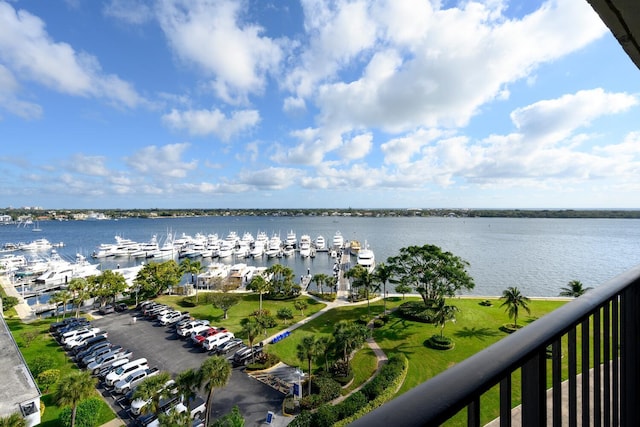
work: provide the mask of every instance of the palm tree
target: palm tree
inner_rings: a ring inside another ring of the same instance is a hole
[[[309,383],[309,395],[311,395],[311,376],[312,362],[314,358],[318,355],[318,347],[316,344],[316,340],[314,336],[310,335],[302,338],[301,342],[297,345],[296,349],[297,353],[297,358],[302,361],[308,361]]]
[[[198,369],[190,368],[184,371],[183,371],[177,375],[176,380],[176,384],[178,391],[181,395],[183,399],[187,402],[197,396],[197,389],[199,386],[199,378]]]
[[[168,396],[172,392],[166,386],[171,379],[170,373],[166,372],[161,372],[156,375],[149,377],[144,380],[137,386],[133,395],[133,399],[140,399],[146,401],[150,401],[143,408],[144,412],[156,413],[159,408],[160,400]]]
[[[363,288],[364,290],[367,301],[368,317],[370,317],[370,303],[369,296],[371,291],[375,292],[379,290],[380,283],[377,280],[375,276],[364,267],[358,264],[345,273],[346,278],[352,279],[352,286],[355,287]]]
[[[568,283],[568,286],[561,288],[561,292],[560,292],[559,296],[572,297],[576,298],[582,295],[589,290],[594,289],[590,287],[584,288],[582,283],[578,280],[573,280]]]
[[[321,273],[319,274],[315,274],[311,279],[312,282],[314,282],[322,294],[324,293],[323,290],[323,285],[327,284],[330,277],[325,274]]]
[[[389,280],[393,275],[393,271],[391,267],[380,261],[376,266],[373,273],[375,280],[383,285],[383,313],[385,316],[387,311],[386,308],[386,285]]]
[[[437,303],[435,307],[435,311],[434,322],[436,325],[440,326],[441,330],[441,337],[443,337],[443,332],[447,321],[455,322],[455,313],[459,311],[457,307],[445,304],[445,299],[441,298]]]
[[[0,427],[26,427],[26,420],[22,417],[20,413],[16,412],[10,415],[0,418]]]
[[[318,338],[317,337],[315,344],[318,355],[322,356],[324,363],[325,367],[325,371],[328,372],[329,370],[328,362],[329,360],[328,356],[328,352],[332,344],[332,339],[328,336],[323,336]]]
[[[158,419],[158,423],[159,427],[169,427],[184,426],[188,426],[192,425],[192,421],[191,416],[189,411],[178,412],[174,406],[168,414],[163,413],[159,414]]]
[[[89,285],[85,278],[76,277],[69,281],[69,291],[74,295],[73,299],[73,303],[75,306],[75,317],[78,318],[80,309],[85,301],[90,298],[90,294],[88,289]]]
[[[224,387],[227,383],[231,374],[231,367],[228,361],[224,357],[214,356],[205,360],[198,371],[199,382],[201,386],[204,385],[204,387],[207,392],[207,407],[205,417],[205,426],[209,426],[210,416],[213,400],[214,389]]]
[[[96,379],[92,377],[88,371],[76,371],[61,379],[58,383],[58,387],[55,393],[55,400],[59,406],[71,406],[72,410],[71,417],[71,427],[75,426],[77,407],[80,402],[95,393]]]
[[[184,258],[180,263],[180,271],[184,274],[189,273],[195,275],[195,300],[197,304],[198,298],[198,290],[197,275],[202,272],[204,268],[200,261],[193,261],[188,258]]]
[[[252,363],[255,362],[254,357],[253,347],[253,343],[256,338],[260,334],[262,327],[255,317],[247,318],[241,320],[241,327],[242,325],[241,333],[247,335],[248,342],[251,349],[252,357]]]
[[[522,295],[517,287],[510,287],[503,291],[503,294],[501,298],[505,300],[500,306],[506,306],[506,310],[509,317],[514,319],[514,324],[515,328],[518,328],[517,321],[519,310],[520,307],[530,314],[530,310],[527,304],[530,300],[526,296]]]
[[[248,284],[247,289],[257,292],[259,295],[259,302],[260,300],[259,308],[259,312],[262,313],[262,295],[270,290],[271,286],[270,282],[262,275],[258,275],[253,277],[250,283]]]

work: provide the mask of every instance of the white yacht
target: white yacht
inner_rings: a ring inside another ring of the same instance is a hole
[[[371,274],[375,267],[375,256],[373,251],[369,247],[365,240],[365,243],[358,253],[357,258],[357,263],[367,269]]]
[[[344,239],[340,231],[336,231],[335,235],[333,237],[332,244],[332,248],[335,249],[340,249],[343,247],[344,243]]]
[[[276,234],[275,234],[270,238],[269,242],[268,247],[266,251],[266,254],[269,258],[278,257],[280,256],[282,252],[281,250],[282,242],[280,236]]]
[[[294,248],[295,249],[296,248],[298,243],[296,233],[292,230],[290,230],[287,234],[287,236],[284,243],[284,246],[290,246]]]
[[[267,234],[264,232],[258,232],[257,236],[254,242],[253,247],[250,253],[251,257],[257,258],[262,257],[268,245],[269,240]]]
[[[19,249],[26,251],[36,251],[34,252],[42,251],[46,251],[52,248],[52,244],[45,238],[40,238],[42,239],[37,239],[29,243],[23,243],[19,244]]]
[[[218,251],[218,257],[221,258],[226,258],[232,256],[235,248],[235,244],[233,241],[225,239],[220,242],[220,245]]]
[[[300,241],[299,247],[300,255],[303,258],[309,257],[311,254],[311,239],[309,235],[302,235]]]
[[[324,238],[322,235],[318,235],[320,236],[317,236],[314,242],[314,243],[316,250],[321,251],[327,250],[326,249],[326,243]]]

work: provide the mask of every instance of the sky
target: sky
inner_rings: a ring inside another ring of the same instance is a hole
[[[515,1],[497,0],[326,0],[107,0],[0,0],[0,207],[38,206],[46,209],[169,208],[572,208],[640,208],[640,73],[586,0]]]

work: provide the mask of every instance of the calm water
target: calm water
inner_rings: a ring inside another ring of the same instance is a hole
[[[498,218],[433,218],[279,217],[204,217],[170,219],[128,219],[101,221],[40,222],[41,233],[14,226],[0,226],[0,245],[9,242],[28,242],[38,238],[46,238],[53,243],[64,242],[66,247],[57,249],[60,254],[72,260],[77,252],[88,257],[100,243],[113,243],[115,234],[141,242],[148,241],[155,233],[161,241],[169,233],[181,234],[216,233],[223,239],[231,230],[239,233],[265,231],[269,236],[278,232],[283,240],[289,230],[295,231],[299,240],[301,234],[309,234],[312,239],[322,234],[329,245],[336,231],[340,231],[346,240],[366,241],[374,251],[378,262],[397,254],[400,248],[412,245],[435,244],[470,262],[469,271],[476,283],[473,295],[500,295],[507,286],[518,286],[527,296],[557,296],[560,288],[572,280],[580,280],[586,286],[594,287],[640,263],[640,219],[526,219]],[[334,260],[320,252],[315,259],[283,258],[278,261],[293,268],[297,275],[306,274],[308,268],[313,273],[330,273]],[[268,265],[277,261],[265,259],[258,261],[249,260],[237,261],[257,265]],[[105,263],[105,268],[113,268],[116,262]],[[123,260],[117,260],[123,267],[127,265]],[[228,258],[227,263],[237,262]]]

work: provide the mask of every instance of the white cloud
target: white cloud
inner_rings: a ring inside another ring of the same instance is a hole
[[[348,161],[360,159],[366,156],[371,150],[373,143],[373,136],[369,133],[358,135],[348,140],[344,140],[342,147],[338,150],[340,157],[344,160]]]
[[[88,156],[81,154],[77,154],[72,157],[69,167],[73,171],[84,175],[95,176],[103,176],[105,177],[111,175],[111,173],[105,164],[107,158],[103,156]]]
[[[20,88],[18,83],[14,76],[9,69],[0,64],[0,108],[25,119],[36,119],[41,117],[42,113],[42,108],[40,105],[18,98],[17,94]]]
[[[187,63],[196,65],[208,76],[213,76],[212,86],[220,98],[229,103],[245,102],[248,95],[254,93],[260,93],[264,90],[266,75],[276,69],[282,57],[282,50],[274,40],[260,35],[264,30],[260,25],[241,22],[241,3],[227,0],[163,0],[158,10],[160,24],[177,56]]]
[[[108,16],[118,19],[131,24],[141,25],[147,22],[154,18],[154,12],[151,6],[150,6],[143,1],[135,0],[110,0],[103,8],[103,13]]]
[[[258,110],[243,110],[233,112],[230,117],[226,117],[224,113],[218,109],[212,110],[197,110],[179,111],[174,109],[169,113],[164,115],[162,119],[165,124],[175,129],[186,130],[192,135],[207,135],[211,134],[215,135],[224,141],[228,141],[238,134],[246,131],[256,126],[260,121],[260,116]]]
[[[269,167],[264,169],[252,171],[245,171],[239,174],[239,179],[240,183],[262,189],[275,190],[281,190],[295,184],[302,174],[301,170],[290,168]]]
[[[159,147],[157,146],[148,146],[143,148],[130,157],[124,159],[130,167],[136,171],[151,178],[160,180],[182,178],[186,177],[190,171],[194,170],[197,166],[197,161],[186,162],[182,161],[182,155],[189,146],[190,145],[186,143],[171,144]]]
[[[131,85],[116,76],[103,73],[96,58],[84,52],[78,52],[69,44],[52,40],[46,31],[44,21],[24,10],[16,10],[6,2],[0,2],[0,60],[17,75],[22,79],[35,81],[42,85],[60,92],[76,96],[103,98],[120,105],[132,108],[147,102],[139,96]]]

